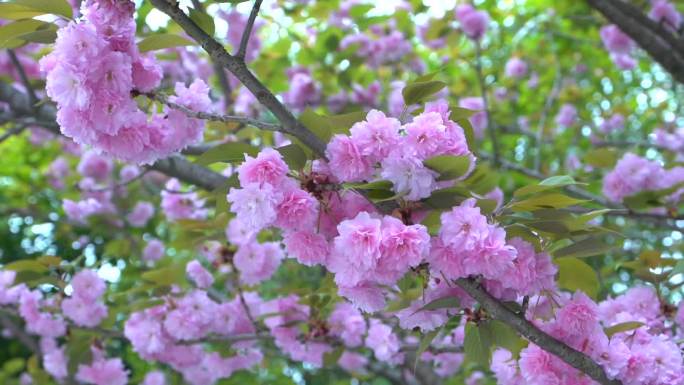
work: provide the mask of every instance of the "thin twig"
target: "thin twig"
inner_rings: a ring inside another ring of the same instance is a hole
[[[27,126],[25,125],[19,125],[14,127],[13,127],[6,132],[4,134],[0,135],[0,143],[1,143],[13,136],[20,134]]]
[[[27,93],[32,107],[36,106],[39,100],[32,86],[31,85],[25,70],[15,53],[12,49],[8,49],[8,54],[21,79],[22,83],[27,90]]]
[[[475,67],[482,98],[483,102],[484,111],[487,118],[487,130],[492,143],[493,161],[495,168],[499,163],[499,155],[500,155],[497,135],[495,126],[490,112],[486,87],[485,81],[482,68],[481,57],[481,48],[480,43],[478,40],[475,44],[476,52],[476,56]]]
[[[255,1],[250,14],[246,25],[242,35],[240,45],[237,53],[235,56],[240,60],[245,61],[246,51],[255,21],[259,11],[262,1],[263,0],[255,0]]]
[[[100,192],[114,190],[123,187],[125,187],[144,177],[151,169],[146,169],[137,175],[129,180],[111,185],[92,189],[81,189],[81,191],[88,192]]]
[[[180,111],[190,117],[204,120],[226,122],[233,122],[251,126],[268,131],[283,131],[282,127],[276,124],[261,121],[252,118],[240,116],[216,114],[196,111],[182,105],[170,101],[168,96],[160,93],[137,93],[147,97],[150,99],[158,101],[168,106],[173,109]]]
[[[551,42],[555,61],[555,72],[554,79],[550,94],[547,96],[539,121],[535,142],[537,149],[534,160],[534,168],[537,172],[541,170],[542,147],[544,138],[544,131],[548,115],[555,100],[558,96],[560,92],[562,81],[561,66],[558,58],[555,44]],[[553,42],[553,38],[549,40]]]
[[[14,321],[7,315],[0,313],[0,324],[6,329],[23,344],[36,355],[40,357],[40,347],[36,340],[25,332],[24,330],[14,323]]]

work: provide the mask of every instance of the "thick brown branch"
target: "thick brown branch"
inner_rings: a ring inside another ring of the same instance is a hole
[[[667,70],[679,82],[684,83],[684,44],[662,26],[650,19],[634,6],[621,0],[586,0],[590,5],[601,13],[610,21],[618,26],[622,31],[628,35],[655,60]]]
[[[192,184],[207,190],[213,190],[224,184],[228,180],[224,176],[209,169],[190,162],[180,155],[174,155],[167,158],[159,160],[153,164],[150,168],[176,178],[186,183]]]
[[[610,380],[606,375],[600,365],[595,362],[589,357],[540,330],[522,316],[519,315],[505,306],[498,300],[485,291],[474,279],[464,278],[460,278],[455,283],[479,302],[482,307],[494,318],[506,323],[530,341],[546,351],[553,354],[571,366],[586,374],[599,383],[606,385],[618,385],[622,383],[617,380]]]

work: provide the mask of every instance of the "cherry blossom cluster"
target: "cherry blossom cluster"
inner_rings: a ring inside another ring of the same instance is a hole
[[[394,29],[387,33],[384,27],[373,25],[369,34],[360,33],[347,35],[341,40],[339,48],[344,50],[353,48],[355,55],[364,59],[367,64],[372,67],[378,67],[382,65],[399,61],[412,51],[412,45],[399,30]]]
[[[624,128],[625,124],[625,116],[619,113],[616,113],[604,119],[601,123],[599,127],[600,132],[605,134],[609,134],[617,132],[621,132]]]
[[[326,154],[330,163],[330,169],[334,177],[341,182],[359,182],[384,179],[392,182],[394,191],[408,201],[415,201],[427,197],[441,185],[437,181],[438,174],[425,166],[422,161],[440,155],[469,156],[474,160],[468,148],[463,129],[454,122],[449,119],[449,107],[444,100],[426,103],[424,112],[414,117],[412,121],[402,126],[397,119],[385,116],[381,111],[370,111],[365,121],[357,123],[351,128],[351,136],[336,134],[327,146]]]
[[[635,43],[630,37],[620,30],[618,26],[613,24],[604,26],[600,30],[600,36],[604,45],[610,54],[611,58],[618,68],[625,70],[633,69],[637,63],[631,54],[635,47]]]
[[[471,110],[476,111],[469,119],[470,122],[473,128],[474,134],[477,139],[482,139],[484,136],[485,130],[488,124],[487,112],[485,110],[484,99],[481,97],[474,96],[472,97],[466,97],[459,99],[458,103],[459,107]]]
[[[461,28],[468,37],[474,40],[480,40],[484,35],[487,29],[490,19],[490,18],[487,12],[483,10],[476,10],[472,5],[465,3],[457,6],[455,13],[456,17],[460,23]]]
[[[63,199],[62,206],[67,218],[74,223],[81,225],[87,224],[90,217],[97,215],[108,215],[112,225],[119,227],[125,225],[122,220],[114,218],[114,214],[122,213],[126,223],[130,226],[136,228],[144,227],[155,214],[155,207],[150,201],[139,201],[130,207],[119,207],[115,202],[117,197],[125,197],[129,193],[125,185],[141,176],[141,171],[136,165],[124,165],[119,169],[118,178],[115,174],[115,165],[111,158],[92,150],[83,151],[76,170],[83,178],[77,183],[81,193],[80,200]],[[64,180],[71,173],[70,166],[64,157],[57,157],[50,166],[46,173],[55,188],[64,188]],[[173,213],[177,205],[167,204],[167,212]],[[193,202],[197,200],[196,196],[190,195],[187,202]]]
[[[40,60],[41,69],[46,75],[46,90],[49,97],[58,104],[57,120],[63,133],[78,143],[89,145],[116,158],[139,163],[148,163],[200,140],[203,134],[204,121],[189,117],[179,110],[166,109],[163,115],[155,113],[149,118],[132,97],[132,92],[149,92],[159,85],[163,74],[160,67],[153,57],[140,54],[135,41],[134,3],[127,1],[114,2],[110,1],[88,0],[84,5],[84,18],[80,21],[71,22],[59,30],[53,52]],[[202,80],[196,79],[189,88],[179,82],[175,88],[175,95],[168,100],[195,111],[207,111],[211,103],[208,96],[208,88]]]
[[[197,192],[191,191],[182,191],[180,182],[176,179],[172,178],[167,181],[164,189],[161,193],[161,207],[162,211],[168,220],[172,222],[184,219],[198,220],[202,220],[206,218],[208,214],[208,210],[204,207],[204,200],[200,198]]]
[[[186,381],[192,384],[212,384],[222,378],[230,377],[234,371],[251,367],[261,361],[262,355],[255,347],[255,341],[251,340],[237,342],[231,346],[236,353],[230,356],[224,356],[217,352],[205,351],[201,339],[211,335],[226,337],[254,333],[255,329],[239,299],[223,303],[218,303],[211,299],[204,290],[194,290],[182,295],[171,295],[165,299],[164,304],[133,313],[125,323],[124,334],[131,341],[134,350],[144,359],[162,362],[183,374]],[[250,310],[254,311],[260,301],[257,296],[246,293],[245,297]]]
[[[675,204],[681,200],[681,197],[684,192],[684,187],[680,186],[684,181],[684,167],[678,166],[666,170],[659,162],[646,159],[632,153],[626,153],[617,163],[614,169],[605,175],[603,182],[603,191],[604,195],[614,202],[622,202],[624,198],[628,197],[643,191],[654,191],[675,188],[675,190],[668,194],[666,198],[668,203]]]
[[[617,379],[626,385],[648,384],[673,385],[684,382],[684,363],[679,349],[675,341],[678,336],[669,331],[672,325],[663,314],[661,303],[652,287],[638,286],[613,299],[609,298],[598,304],[581,292],[573,294],[558,294],[553,299],[545,298],[528,310],[527,316],[545,332],[574,348],[586,354],[602,366],[610,379]],[[551,354],[531,343],[521,351],[517,362],[510,352],[501,348],[494,352],[491,367],[500,385],[561,383],[568,384],[595,384],[589,378]],[[635,327],[615,332],[611,337],[603,329],[622,324],[633,322]]]
[[[670,132],[662,128],[656,129],[654,132],[654,143],[676,153],[680,156],[684,153],[684,127],[680,127]]]
[[[674,4],[667,0],[654,0],[652,3],[652,7],[648,15],[652,19],[659,23],[661,23],[668,29],[675,32],[679,30],[682,24],[683,19],[682,14],[678,12]]]
[[[556,116],[555,121],[558,126],[562,128],[568,128],[576,123],[578,118],[578,113],[576,107],[571,104],[567,103],[562,105],[557,115]]]

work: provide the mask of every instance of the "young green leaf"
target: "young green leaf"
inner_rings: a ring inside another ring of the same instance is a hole
[[[593,268],[578,258],[572,257],[566,257],[564,258],[559,258],[554,261],[558,267],[559,274],[558,281],[559,287],[571,291],[581,290],[591,297],[596,298],[600,288],[600,284],[596,273]]]
[[[147,37],[138,43],[138,47],[141,52],[145,52],[162,49],[180,46],[190,46],[195,44],[194,42],[184,37],[174,34],[165,33],[161,34],[155,34]]]
[[[486,326],[482,327],[483,323],[479,325],[471,322],[467,322],[465,327],[464,350],[466,360],[476,363],[484,367],[489,367],[490,354],[494,343],[492,333],[490,328]]]
[[[637,329],[645,325],[641,322],[633,321],[629,321],[627,322],[623,322],[604,329],[604,331],[607,337],[610,338],[615,334],[629,331]]]
[[[427,98],[438,92],[446,86],[445,82],[433,80],[428,80],[430,81],[417,82],[407,85],[402,91],[405,104],[408,106],[422,102]]]
[[[425,166],[441,174],[438,180],[450,180],[459,178],[465,175],[468,171],[470,167],[470,158],[466,156],[440,155],[426,160],[423,162]]]
[[[581,240],[553,252],[553,254],[556,258],[567,257],[572,257],[579,258],[592,256],[606,253],[615,247],[612,245],[606,244],[602,237],[588,237],[588,238]]]
[[[218,145],[205,152],[196,159],[195,163],[205,166],[215,163],[221,162],[230,163],[235,163],[244,161],[245,155],[256,156],[260,149],[245,143],[239,142],[230,142]]]

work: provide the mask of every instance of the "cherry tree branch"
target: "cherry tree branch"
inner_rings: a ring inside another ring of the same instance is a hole
[[[184,29],[186,33],[196,40],[216,62],[221,63],[239,79],[257,98],[265,107],[269,108],[281,123],[285,132],[292,134],[319,155],[324,155],[325,144],[295,118],[292,114],[248,69],[243,60],[232,56],[226,52],[222,45],[196,25],[178,6],[175,0],[150,0],[154,6],[169,16]],[[485,308],[491,309],[490,312],[505,322],[511,322],[514,328],[536,343],[538,342],[549,348],[549,351],[560,356],[563,360],[583,371],[603,384],[615,385],[621,383],[608,380],[601,368],[587,357],[575,351],[532,326],[532,332],[527,324],[525,328],[516,327],[522,321],[518,318],[505,317],[506,313],[499,313],[506,309],[504,305],[492,297],[478,285],[469,285],[469,281],[463,281],[458,284],[465,289],[478,301],[482,300]],[[499,158],[495,132],[491,129],[490,133],[494,142],[495,159]],[[484,91],[484,81],[480,69],[479,76],[483,93]],[[569,356],[562,356],[569,353]]]
[[[273,93],[256,78],[248,68],[243,60],[228,53],[220,43],[194,23],[179,7],[176,0],[151,0],[152,4],[158,9],[166,14],[184,29],[187,34],[198,42],[216,63],[220,64],[227,69],[248,89],[253,93],[259,102],[271,111],[281,124],[283,132],[294,136],[320,156],[324,156],[326,145],[317,136],[298,121],[295,117],[276,97]]]
[[[161,172],[171,177],[174,177],[186,183],[192,184],[207,190],[213,190],[224,184],[229,179],[224,176],[205,167],[190,162],[185,158],[179,155],[174,155],[167,158],[159,160],[149,167],[152,169]],[[36,124],[60,136],[59,127],[56,122],[56,110],[51,104],[47,103],[38,106],[35,110],[31,108],[29,100],[26,94],[18,90],[5,82],[0,81],[0,101],[7,103],[14,114],[18,117],[30,117],[36,120]]]
[[[600,12],[611,22],[617,25],[622,31],[628,35],[657,62],[670,73],[679,83],[684,83],[684,41],[680,40],[660,24],[650,19],[640,10],[633,5],[621,0],[587,0],[589,5]]]
[[[253,7],[250,14],[246,25],[242,35],[240,45],[235,58],[245,61],[246,51],[255,21],[259,11],[262,1],[263,0],[255,0]]]
[[[31,103],[31,106],[35,107],[39,100],[35,92],[30,83],[29,79],[23,66],[19,60],[16,54],[13,49],[8,49],[7,51],[11,61],[16,69],[23,84],[26,89],[29,99]]]
[[[540,330],[522,316],[509,309],[498,300],[489,294],[478,282],[471,278],[461,278],[454,282],[476,300],[494,318],[506,323],[530,341],[546,351],[553,354],[571,366],[586,374],[593,379],[603,385],[620,385],[621,381],[609,379],[600,365],[595,362],[589,357]]]
[[[184,106],[170,101],[168,96],[160,93],[139,93],[151,99],[158,101],[168,106],[173,109],[179,110],[189,117],[212,121],[229,122],[233,122],[251,126],[268,131],[283,131],[282,127],[276,124],[260,121],[249,117],[229,115],[216,114],[196,111]]]
[[[6,329],[32,352],[38,356],[41,356],[40,347],[37,341],[32,337],[28,334],[20,327],[6,314],[0,313],[0,324]]]
[[[25,125],[18,125],[16,126],[11,128],[1,135],[0,136],[0,143],[1,143],[13,136],[20,134],[27,126]]]
[[[551,46],[553,51],[555,64],[555,75],[550,94],[546,99],[541,115],[535,137],[535,142],[537,149],[534,160],[534,169],[539,172],[541,168],[542,149],[544,137],[544,131],[547,119],[554,102],[558,97],[561,90],[562,80],[562,74],[561,65],[557,55],[556,43],[551,39]]]
[[[487,119],[487,130],[492,143],[493,161],[495,168],[499,163],[499,147],[496,129],[490,112],[489,107],[486,85],[481,62],[481,50],[480,41],[475,42],[476,55],[475,68],[483,102],[484,109]]]

